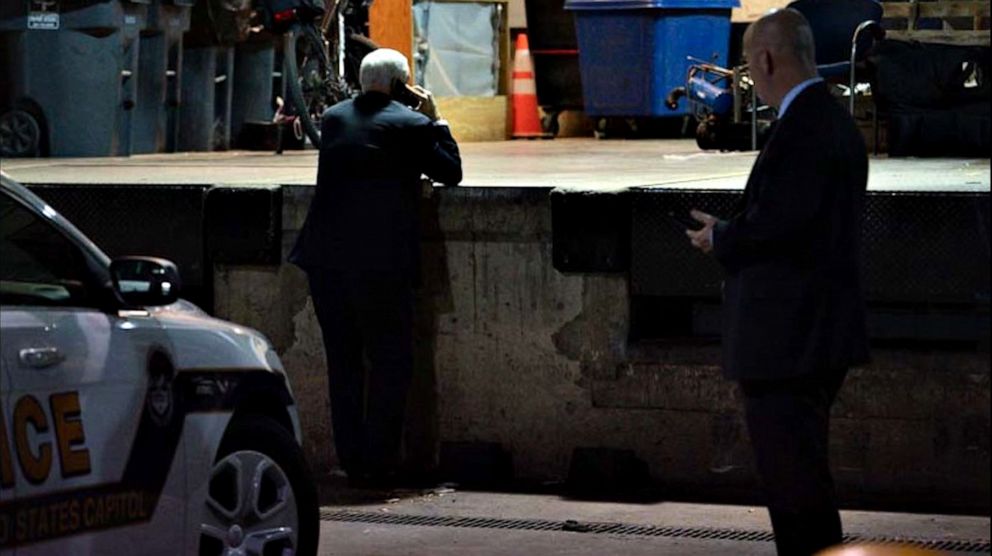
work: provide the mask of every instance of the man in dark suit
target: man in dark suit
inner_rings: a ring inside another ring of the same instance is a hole
[[[723,332],[724,374],[740,384],[750,436],[760,477],[764,484],[779,555],[808,555],[842,541],[842,531],[828,459],[829,410],[849,368],[867,361],[868,352],[860,267],[860,236],[868,168],[865,144],[853,120],[817,76],[812,35],[807,21],[795,10],[781,10],[761,18],[746,31],[744,49],[759,97],[778,109],[778,121],[752,169],[738,213],[726,221],[695,210],[692,214],[704,227],[687,233],[695,247],[714,254],[725,270]]]
[[[379,49],[364,57],[359,71],[363,94],[329,108],[322,117],[317,183],[314,198],[290,259],[306,271],[327,357],[331,411],[335,445],[341,465],[351,481],[381,483],[392,481],[398,468],[406,399],[413,368],[413,292],[420,273],[419,217],[422,174],[449,185],[457,185],[463,176],[458,148],[445,121],[438,119],[433,97],[425,89],[405,86],[410,74],[406,58],[396,50]],[[416,111],[398,100],[418,105]]]

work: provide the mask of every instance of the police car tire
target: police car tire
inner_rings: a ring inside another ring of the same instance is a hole
[[[317,553],[319,534],[319,512],[316,488],[301,448],[288,430],[269,417],[249,414],[236,416],[230,425],[223,439],[215,463],[232,453],[245,450],[255,451],[264,454],[280,466],[290,481],[297,502],[298,528],[298,544],[295,554],[299,556],[313,556]]]

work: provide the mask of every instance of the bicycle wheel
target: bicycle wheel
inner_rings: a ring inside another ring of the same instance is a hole
[[[318,28],[313,25],[300,25],[287,32],[284,53],[284,68],[290,104],[299,118],[305,133],[315,147],[320,147],[319,121],[325,109],[339,101],[351,96],[349,89],[341,83],[335,72],[330,67],[325,44]]]

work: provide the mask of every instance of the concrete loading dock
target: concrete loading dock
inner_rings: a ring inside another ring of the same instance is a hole
[[[490,471],[538,481],[566,478],[576,448],[630,450],[646,464],[651,478],[672,495],[748,500],[753,484],[749,456],[732,387],[718,375],[718,344],[705,334],[682,333],[646,341],[630,340],[643,254],[628,238],[626,269],[623,263],[623,208],[609,202],[627,197],[633,227],[644,196],[684,194],[729,195],[741,189],[754,154],[701,154],[691,142],[598,142],[578,140],[547,143],[464,144],[465,188],[436,190],[425,202],[425,285],[420,301],[418,372],[407,444],[412,460],[424,466],[436,463],[468,478]],[[83,190],[91,200],[134,194],[150,187],[166,197],[199,189],[204,201],[188,203],[201,225],[188,229],[192,254],[179,252],[175,232],[162,239],[162,256],[203,262],[202,282],[215,314],[257,327],[273,340],[293,377],[313,466],[326,471],[332,461],[327,418],[323,355],[302,272],[280,263],[296,235],[312,193],[316,156],[305,152],[281,156],[242,153],[138,156],[127,159],[4,160],[4,170],[32,187],[104,245],[130,218],[140,216],[144,244],[153,245],[160,223],[177,217],[153,206],[142,215],[121,212],[111,217],[59,201]],[[833,454],[836,475],[844,504],[987,513],[989,496],[989,343],[957,336],[944,343],[891,343],[876,350],[874,364],[853,373],[836,410]],[[892,257],[926,264],[932,254],[919,252],[934,224],[922,218],[960,206],[971,207],[949,260],[988,288],[988,227],[989,160],[873,160],[869,187],[872,201],[919,194],[926,208],[917,220],[899,223],[897,236],[881,236]],[[968,311],[943,315],[932,302],[922,314],[942,318],[934,328],[953,321],[965,337],[989,322],[987,298],[978,298]],[[241,249],[233,240],[253,235],[263,240],[251,250]],[[577,201],[578,213],[554,212],[558,201]],[[588,241],[559,229],[572,218],[572,231],[591,234]],[[581,204],[601,197],[599,212]],[[560,258],[562,246],[574,254],[569,264]],[[97,232],[86,228],[94,220],[103,224]]]

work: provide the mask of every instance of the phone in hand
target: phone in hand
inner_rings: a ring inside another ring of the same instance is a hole
[[[681,230],[686,230],[686,229],[695,231],[703,228],[704,224],[693,218],[689,212],[685,210],[677,209],[679,210],[670,210],[666,213],[671,223]]]
[[[397,80],[395,80],[392,89],[392,97],[397,101],[412,108],[419,106],[421,99],[412,89],[407,83]]]

